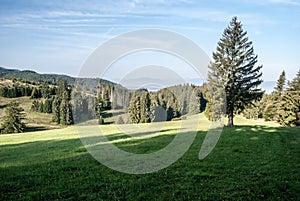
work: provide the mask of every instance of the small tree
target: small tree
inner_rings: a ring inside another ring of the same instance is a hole
[[[4,121],[2,125],[3,130],[1,131],[4,133],[19,133],[24,132],[24,131],[26,127],[25,123],[23,121],[25,118],[24,109],[20,107],[18,102],[14,101],[12,102],[11,102],[5,112],[6,113]]]

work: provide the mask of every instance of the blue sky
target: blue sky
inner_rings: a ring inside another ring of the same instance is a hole
[[[267,81],[277,80],[282,69],[286,71],[288,79],[292,79],[300,67],[300,41],[299,37],[300,29],[300,1],[292,0],[215,0],[134,0],[130,1],[120,0],[113,1],[107,0],[84,0],[80,1],[72,0],[53,0],[49,1],[31,0],[0,0],[0,66],[22,69],[31,69],[43,73],[62,73],[77,76],[82,65],[89,55],[102,43],[120,34],[144,28],[158,28],[176,32],[183,35],[192,40],[202,48],[210,57],[215,49],[218,41],[233,16],[237,16],[242,22],[250,40],[253,41],[255,52],[258,56],[259,64],[263,64],[263,79]]]

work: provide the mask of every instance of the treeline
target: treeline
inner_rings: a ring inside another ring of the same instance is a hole
[[[74,86],[79,85],[85,90],[96,92],[96,87],[98,83],[102,83],[103,84],[112,86],[116,85],[116,84],[107,80],[96,78],[77,78],[65,75],[53,74],[40,74],[30,70],[22,70],[24,71],[13,69],[9,69],[1,67],[0,68],[0,78],[22,80],[22,82],[25,82],[36,83],[37,86],[40,83],[46,82],[50,85],[57,85],[57,80],[61,79],[66,81],[68,85],[70,85]]]
[[[145,89],[141,89],[134,92],[130,100],[128,111],[129,118],[132,123],[144,123],[164,121],[169,121],[180,117],[187,114],[195,114],[201,112],[205,110],[206,101],[202,91],[203,89],[200,87],[192,85],[180,85],[162,89],[156,92],[150,92]]]
[[[26,86],[24,86],[15,84],[11,87],[4,86],[0,87],[0,96],[8,98],[13,98],[25,96],[31,96],[33,89],[33,87],[24,85]]]
[[[286,85],[287,82],[285,72],[284,70],[279,77],[272,93],[263,95],[262,99],[254,102],[250,105],[244,110],[243,115],[247,118],[252,118],[256,119],[258,118],[262,118],[267,121],[275,121],[279,123],[284,126],[300,126],[300,69],[292,80]]]
[[[98,83],[96,92],[87,92],[83,90],[82,85],[77,85],[74,89],[72,95],[72,101],[74,121],[78,123],[93,119],[98,119],[99,125],[105,123],[104,120],[107,116],[111,116],[107,111],[116,109],[121,110],[127,108],[129,104],[130,98],[132,94],[129,90],[119,85],[113,85]]]
[[[41,83],[32,81],[28,81],[20,79],[11,78],[10,80],[2,79],[2,82],[12,82],[12,84],[1,84],[0,87],[0,96],[8,98],[14,98],[26,96],[30,96],[32,98],[47,98],[51,95],[55,95],[56,91],[55,93],[56,88],[52,85],[52,87],[50,87],[49,83],[43,82]]]
[[[31,110],[36,112],[53,114],[52,121],[58,124],[63,125],[68,125],[73,124],[73,116],[72,111],[71,100],[72,86],[67,84],[65,80],[59,78],[57,81],[57,85],[55,86],[44,83],[39,87],[33,89],[31,96],[32,99],[34,99],[32,103]]]
[[[99,83],[97,87],[97,95],[91,94],[84,92],[80,86],[75,87],[73,91],[72,101],[74,121],[78,123],[97,118],[99,124],[108,123],[103,120],[113,115],[108,113],[111,110],[119,111],[119,115],[115,122],[118,123],[143,123],[163,121],[169,121],[173,119],[179,118],[187,114],[194,114],[205,111],[206,101],[204,94],[204,88],[202,87],[191,85],[182,85],[174,86],[162,89],[156,92],[150,92],[145,89],[141,89],[134,91],[129,90],[119,85],[113,86]],[[40,106],[40,107],[42,111],[42,106]]]

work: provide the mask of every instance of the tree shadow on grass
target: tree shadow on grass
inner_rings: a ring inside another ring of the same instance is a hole
[[[24,131],[25,132],[31,132],[42,131],[49,130],[58,129],[61,127],[59,126],[35,126],[29,125],[28,127],[27,125]]]
[[[0,109],[3,109],[7,107],[9,105],[7,104],[0,104]]]
[[[299,149],[295,143],[293,152],[289,150],[281,144],[280,136],[287,140],[282,142],[288,142],[290,135],[297,139],[296,143],[299,143],[299,128],[275,128],[260,126],[239,126],[232,128],[224,128],[220,141],[214,151],[205,159],[200,161],[197,157],[206,132],[199,131],[193,144],[187,153],[175,163],[167,168],[150,174],[138,175],[125,174],[110,169],[94,160],[78,139],[63,139],[43,140],[31,142],[0,145],[0,200],[128,200],[177,200],[279,200],[297,200],[299,187],[299,154]],[[150,143],[154,144],[164,140],[163,136]],[[259,136],[259,141],[252,141],[248,139]],[[142,139],[140,143],[145,143],[150,139]]]

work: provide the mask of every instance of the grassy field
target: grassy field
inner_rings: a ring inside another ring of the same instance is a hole
[[[134,175],[122,173],[112,170],[96,161],[86,150],[78,137],[77,129],[75,126],[62,129],[50,130],[18,134],[0,135],[0,200],[300,200],[300,128],[286,128],[280,127],[273,123],[246,120],[241,118],[236,119],[237,126],[230,128],[224,128],[220,139],[214,150],[203,160],[198,160],[198,154],[206,133],[208,121],[201,114],[201,122],[194,142],[188,151],[177,162],[166,168],[150,174]],[[153,152],[167,145],[174,137],[179,122],[168,122],[164,126],[166,132],[153,131],[154,138],[132,140],[126,135],[114,135],[114,125],[103,125],[103,128],[112,131],[108,136],[117,146],[127,151],[138,153],[148,153]]]

